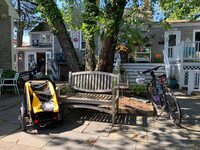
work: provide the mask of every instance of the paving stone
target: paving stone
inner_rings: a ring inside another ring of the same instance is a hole
[[[118,140],[108,137],[99,137],[99,138],[90,149],[91,150],[101,150],[99,149],[108,150],[135,150],[136,142],[132,140],[125,140],[127,139],[122,140]]]
[[[188,132],[188,137],[191,139],[199,139],[200,142],[200,132],[194,132],[196,131],[190,132],[192,131]]]
[[[94,111],[87,110],[89,111],[76,110],[71,114],[66,114],[64,122],[57,125],[48,126],[45,128],[39,128],[28,134],[23,132],[16,131],[20,125],[17,119],[17,116],[19,112],[19,105],[14,105],[17,100],[15,96],[10,99],[8,98],[0,100],[0,150],[36,150],[40,149],[45,150],[61,150],[72,149],[70,150],[79,149],[90,149],[94,150],[99,149],[115,149],[123,150],[127,149],[148,150],[161,150],[159,149],[166,150],[196,150],[200,149],[200,117],[199,100],[193,100],[188,97],[179,101],[183,111],[183,117],[182,128],[176,126],[171,122],[167,116],[162,116],[157,120],[153,117],[149,116],[147,117],[143,116],[119,114],[116,117],[117,122],[113,128],[111,125],[111,115]]]
[[[157,144],[149,143],[142,143],[138,142],[137,144],[136,142],[136,146],[135,150],[199,150],[195,148],[198,148],[193,145],[182,146],[178,145],[170,144],[165,144],[161,142]]]
[[[112,128],[112,124],[111,123],[97,122],[92,121],[92,122],[88,124],[88,126],[84,129],[83,133],[88,134],[102,136],[108,136]]]
[[[10,142],[0,141],[0,150],[40,150],[40,148],[30,146],[18,144],[13,142]]]
[[[110,138],[121,140],[127,139],[135,141],[147,141],[148,137],[146,130],[144,127],[137,126],[125,125],[120,125],[122,126],[112,128],[112,129],[109,135]]]
[[[16,144],[15,143],[5,142],[1,140],[0,141],[0,150],[9,150],[15,146]]]
[[[74,132],[63,132],[65,133],[61,133],[60,135],[49,142],[48,143],[48,144],[43,147],[44,149],[51,150],[69,150],[84,150],[88,149],[95,143],[98,138],[98,136],[96,135],[90,135],[82,133]]]
[[[30,134],[23,132],[17,132],[15,133],[14,133],[3,138],[2,137],[2,141],[9,142],[13,142],[18,144],[22,144],[24,145],[36,147],[41,148],[44,146],[56,136],[53,136],[45,134]]]
[[[36,132],[34,133],[44,134],[55,135],[59,135],[61,133],[69,131],[79,132],[79,133],[83,132],[83,130],[87,127],[90,122],[91,121],[81,121],[83,120],[77,121],[71,120],[67,120],[61,123],[49,125],[43,128],[37,128]]]
[[[12,124],[6,121],[4,121],[0,120],[0,138],[2,138],[7,135],[18,129],[20,127],[19,124]]]
[[[0,112],[0,116],[1,116],[0,120],[6,121],[13,124],[18,124],[19,126],[20,123],[18,119],[19,112],[19,108],[20,107],[16,106],[11,109],[5,110],[4,112]]]
[[[187,135],[186,137],[182,136],[177,133],[163,132],[153,131],[155,132],[148,132],[148,143],[157,144],[174,145],[178,145],[183,147],[186,146],[192,142],[188,139]]]

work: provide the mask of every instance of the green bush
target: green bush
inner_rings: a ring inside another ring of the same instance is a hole
[[[59,94],[64,95],[66,95],[64,94],[69,95],[76,93],[75,92],[75,90],[69,86],[64,87],[62,90],[61,88],[61,93]]]
[[[147,90],[146,85],[135,84],[131,86],[130,85],[130,89],[133,94],[138,96],[147,97]]]
[[[12,70],[8,70],[10,69],[6,70],[3,70],[3,72],[2,77],[5,78],[13,78],[15,75],[16,71]]]

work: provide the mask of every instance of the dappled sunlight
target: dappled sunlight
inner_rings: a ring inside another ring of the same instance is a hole
[[[178,99],[182,112],[182,125],[179,127],[174,125],[167,114],[162,114],[159,118],[152,116],[147,116],[135,114],[117,114],[115,120],[117,121],[113,127],[110,119],[112,118],[110,114],[104,113],[97,111],[85,109],[72,109],[64,108],[64,121],[53,124],[50,124],[43,128],[37,127],[32,130],[25,132],[20,131],[20,124],[18,119],[20,103],[23,98],[21,97],[9,99],[6,98],[0,102],[0,133],[1,141],[5,142],[14,143],[35,148],[54,149],[61,147],[64,149],[88,149],[92,150],[101,149],[116,149],[120,150],[125,149],[165,149],[167,147],[173,150],[182,149],[196,149],[200,147],[199,143],[200,135],[200,117],[199,108],[200,100]],[[5,102],[9,100],[8,104]],[[18,98],[21,100],[18,102]],[[17,105],[13,105],[16,103],[17,101]]]

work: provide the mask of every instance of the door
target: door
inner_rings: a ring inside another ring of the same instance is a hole
[[[168,57],[169,58],[173,59],[177,59],[179,56],[179,50],[174,48],[176,47],[175,46],[179,44],[180,44],[180,31],[166,31],[165,34],[165,51]]]
[[[37,61],[36,57],[36,53],[34,52],[28,52],[26,53],[25,62],[25,71],[29,71],[33,69],[35,66],[36,68]]]
[[[200,30],[194,30],[193,33],[193,41],[195,41],[195,47],[194,45],[196,52],[200,52]]]

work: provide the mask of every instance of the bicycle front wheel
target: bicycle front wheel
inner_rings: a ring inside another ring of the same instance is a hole
[[[172,119],[175,125],[176,124],[178,126],[181,124],[182,118],[180,106],[176,98],[173,93],[169,92],[166,93],[167,108],[168,114],[169,112],[170,119]]]

